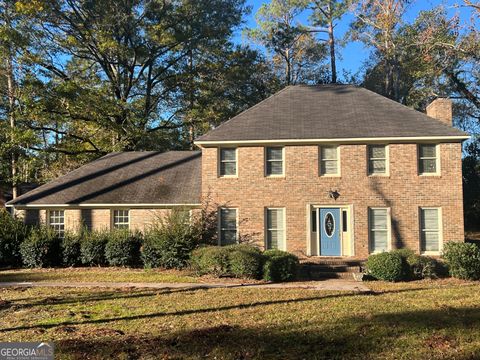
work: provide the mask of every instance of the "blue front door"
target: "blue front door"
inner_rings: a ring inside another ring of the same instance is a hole
[[[340,219],[340,208],[320,208],[319,213],[319,219],[318,223],[320,230],[320,255],[325,256],[341,256]]]

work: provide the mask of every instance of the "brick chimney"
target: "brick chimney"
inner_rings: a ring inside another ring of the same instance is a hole
[[[431,117],[435,118],[440,121],[452,127],[452,100],[445,98],[437,98],[429,104],[426,108],[426,114]]]

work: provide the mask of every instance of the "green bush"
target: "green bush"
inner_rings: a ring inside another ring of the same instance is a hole
[[[262,273],[263,257],[260,251],[256,247],[245,245],[232,245],[227,247],[228,254],[229,270],[232,276],[239,278],[248,278],[257,279],[261,277]]]
[[[226,276],[230,275],[229,264],[230,257],[229,257],[231,249],[227,247],[215,246],[208,246],[206,247],[201,247],[194,250],[191,255],[190,263],[191,267],[197,274],[202,275],[208,274],[220,277],[221,276]]]
[[[202,242],[202,228],[195,222],[190,220],[188,211],[172,211],[169,215],[164,218],[159,218],[145,234],[145,240],[142,249],[142,259],[145,267],[152,268],[158,267],[167,268],[176,268],[178,269],[186,267],[189,263],[191,252]]]
[[[82,262],[81,259],[81,253],[80,249],[81,239],[81,235],[67,232],[62,240],[61,244],[62,256],[62,262],[64,266],[72,267],[75,266],[80,266]]]
[[[267,281],[281,282],[294,280],[296,278],[299,262],[298,258],[294,255],[287,252],[282,251],[278,250],[268,250],[263,253],[264,258],[263,273],[263,279]]]
[[[108,264],[112,266],[138,266],[140,263],[140,249],[142,241],[141,233],[132,233],[126,230],[117,230],[111,232],[107,243],[105,247],[105,257]]]
[[[474,244],[468,243],[447,242],[444,246],[443,256],[447,263],[449,268],[450,274],[454,277],[467,280],[480,280],[480,248]]]
[[[80,245],[80,249],[81,257],[82,264],[89,266],[101,266],[106,265],[105,251],[105,247],[108,241],[109,237],[109,231],[105,230],[103,231],[99,231],[85,232],[82,237]]]
[[[23,263],[26,267],[35,268],[57,266],[61,264],[61,240],[53,230],[45,227],[41,227],[31,231],[29,235],[20,246],[20,251]]]
[[[396,252],[386,252],[382,253],[370,255],[366,263],[367,273],[375,278],[375,279],[389,281],[397,281],[406,280],[410,277],[410,272],[408,264],[403,256]]]
[[[441,271],[440,266],[436,260],[430,257],[416,254],[412,250],[404,248],[406,249],[397,249],[390,252],[401,256],[404,261],[408,266],[406,269],[405,278],[402,280],[413,279],[437,278]]]
[[[17,267],[22,265],[22,259],[20,251],[20,244],[29,236],[29,228],[19,219],[12,217],[8,212],[3,209],[0,209],[0,267]]]

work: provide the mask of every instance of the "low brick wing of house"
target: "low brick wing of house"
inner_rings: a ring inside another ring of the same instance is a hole
[[[91,228],[124,227],[143,229],[160,213],[179,206],[199,208],[203,196],[218,205],[218,228],[220,244],[230,244],[250,238],[263,248],[276,248],[307,256],[331,256],[365,258],[370,254],[396,248],[408,247],[419,253],[438,255],[446,241],[463,241],[463,217],[461,147],[468,135],[452,126],[452,105],[449,99],[438,99],[428,106],[426,115],[362,88],[344,85],[322,85],[318,86],[289,86],[195,140],[202,152],[128,152],[111,154],[20,197],[8,204],[20,211],[26,211],[25,218],[30,222],[43,221],[55,228],[64,229],[86,224]]]

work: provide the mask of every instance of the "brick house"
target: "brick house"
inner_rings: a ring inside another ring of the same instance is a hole
[[[30,222],[44,221],[54,227],[65,229],[87,223],[91,228],[108,227],[126,227],[143,229],[155,217],[175,207],[199,208],[202,197],[208,196],[218,205],[219,240],[221,244],[233,243],[246,236],[252,237],[261,247],[282,249],[305,256],[336,256],[364,258],[369,254],[396,248],[407,247],[424,254],[439,254],[445,241],[463,241],[463,217],[461,147],[468,135],[452,126],[452,105],[449,99],[437,99],[428,106],[426,115],[362,88],[344,85],[322,85],[318,86],[289,86],[195,140],[202,152],[134,153],[115,153],[102,158],[10,202]]]

